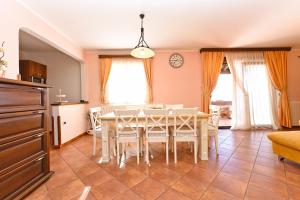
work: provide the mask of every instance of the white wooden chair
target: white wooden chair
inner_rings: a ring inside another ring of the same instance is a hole
[[[211,117],[209,118],[208,125],[208,136],[213,137],[214,137],[216,151],[216,155],[219,155],[219,142],[218,133],[219,125],[220,113],[220,109],[211,109],[210,111]]]
[[[139,160],[140,136],[141,129],[139,127],[138,115],[140,111],[141,110],[131,109],[133,110],[125,109],[122,109],[118,110],[114,110],[114,111],[116,118],[115,124],[116,126],[116,133],[117,153],[117,163],[119,166],[120,160],[120,144],[132,143],[136,143],[136,147],[137,151],[136,156],[137,154],[137,164],[139,164]]]
[[[198,109],[194,108],[186,108],[184,109],[175,109],[172,111],[174,116],[174,127],[173,131],[174,151],[174,162],[177,163],[177,142],[193,142],[194,144],[194,162],[197,163],[198,140],[197,129],[197,117]]]
[[[93,107],[95,108],[90,108],[89,111],[90,118],[93,131],[93,155],[95,155],[96,151],[96,139],[97,137],[101,137],[101,122],[98,118],[100,115],[101,117],[101,107]]]
[[[168,165],[169,161],[169,133],[168,129],[169,127],[168,118],[169,110],[165,109],[146,109],[144,110],[145,118],[145,130],[146,156],[146,161],[149,165],[150,164],[149,159],[149,143],[156,142],[161,142],[166,143],[166,162]]]
[[[183,109],[184,107],[184,105],[182,104],[166,104],[165,107],[167,109],[170,111],[174,110],[175,109]],[[171,146],[170,144],[171,150],[171,152],[174,152],[173,146],[174,148],[173,141],[173,137],[169,137],[169,139]],[[169,129],[170,132],[172,129]]]
[[[93,155],[97,154],[96,153],[96,149],[97,139],[95,138],[103,136],[102,135],[102,124],[100,119],[99,118],[103,113],[103,109],[100,107],[89,108],[89,113],[92,126],[93,132]],[[109,128],[110,142],[114,143],[113,144],[113,152],[114,156],[116,155],[116,151],[115,136],[115,131],[111,127]]]

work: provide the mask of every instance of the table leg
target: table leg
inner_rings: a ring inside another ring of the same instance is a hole
[[[110,148],[109,131],[109,123],[106,121],[102,121],[102,141],[101,139],[102,143],[102,154],[101,163],[106,163],[110,162]]]
[[[208,160],[208,120],[206,119],[201,119],[201,131],[200,138],[201,142],[200,140],[201,148],[200,146],[201,154],[201,160]]]

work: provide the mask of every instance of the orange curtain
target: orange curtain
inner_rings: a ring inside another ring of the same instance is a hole
[[[153,86],[152,81],[153,83],[152,78],[152,58],[146,58],[148,59],[143,59],[144,67],[145,72],[147,81],[148,91],[148,103],[152,103],[153,101],[153,91],[152,84]]]
[[[106,86],[109,76],[111,69],[112,62],[112,58],[101,58],[100,61],[100,103],[103,104],[104,104],[106,100],[105,95],[106,97]]]
[[[224,52],[202,52],[201,55],[202,76],[202,99],[201,110],[206,113],[209,113],[209,107],[211,98],[211,94],[215,87],[217,82],[218,77],[220,73],[224,56]]]
[[[280,94],[279,105],[279,111],[278,113],[279,117],[280,125],[286,127],[291,127],[291,123],[290,110],[287,92],[287,52],[285,51],[266,51],[265,53],[264,51],[264,56],[271,81],[275,88],[280,91],[281,95]]]

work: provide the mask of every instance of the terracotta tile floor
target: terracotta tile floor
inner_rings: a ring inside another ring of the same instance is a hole
[[[143,199],[168,199],[172,200],[181,199],[215,199],[220,200],[249,199],[262,200],[273,199],[300,199],[300,166],[288,161],[281,162],[277,160],[277,156],[272,153],[272,146],[265,134],[269,131],[233,132],[229,130],[220,130],[220,155],[216,157],[213,142],[210,149],[208,161],[200,161],[194,166],[193,161],[193,155],[185,144],[178,145],[178,164],[173,164],[173,154],[170,152],[170,164],[166,166],[164,146],[160,143],[151,145],[151,149],[153,157],[150,168],[143,162],[137,165],[133,147],[129,147],[120,167],[117,166],[115,158],[108,164],[99,164],[100,154],[100,144],[96,156],[92,156],[92,137],[87,135],[82,137],[58,150],[51,150],[51,169],[56,172],[48,181],[26,198],[37,200],[47,199],[54,200],[72,199],[89,200],[122,199],[126,200]]]

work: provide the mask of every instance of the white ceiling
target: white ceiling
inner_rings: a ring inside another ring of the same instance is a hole
[[[55,48],[35,37],[23,31],[20,31],[19,34],[19,47],[21,51],[32,52],[42,52],[57,51]]]
[[[138,40],[140,32],[140,26],[139,13],[143,11],[146,15],[144,24],[145,30],[145,38],[150,47],[158,49],[197,49],[205,47],[266,47],[285,46],[300,47],[300,0],[179,0],[61,0],[22,0],[22,2],[71,39],[85,49],[127,49],[135,46]]]

